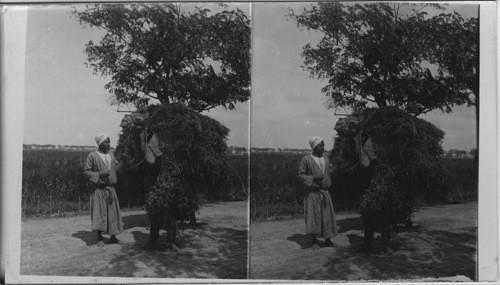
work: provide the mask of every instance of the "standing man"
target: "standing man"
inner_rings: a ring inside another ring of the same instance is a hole
[[[92,222],[91,230],[97,232],[98,246],[104,246],[102,233],[111,235],[109,243],[118,243],[119,241],[115,236],[123,231],[123,224],[118,199],[114,187],[117,181],[116,166],[116,161],[113,154],[110,151],[110,139],[108,135],[102,133],[97,135],[95,139],[98,146],[98,150],[89,154],[86,161],[84,172],[85,177],[92,183],[94,189],[90,197],[91,220]]]
[[[317,237],[321,237],[325,239],[325,246],[334,246],[330,239],[338,234],[338,232],[334,209],[328,189],[331,185],[331,176],[332,166],[324,150],[324,141],[319,137],[312,137],[309,143],[312,149],[312,154],[303,157],[299,166],[298,178],[304,184],[305,190],[304,206],[306,227],[306,234],[311,235],[313,242],[313,248],[318,248]]]

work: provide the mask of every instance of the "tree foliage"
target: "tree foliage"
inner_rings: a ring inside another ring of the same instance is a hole
[[[105,87],[112,95],[112,104],[132,104],[138,107],[147,106],[151,98],[158,99],[162,104],[180,102],[199,112],[219,106],[234,109],[234,103],[248,100],[250,81],[250,21],[241,10],[226,10],[226,6],[220,4],[212,11],[203,5],[199,7],[166,3],[146,4],[141,2],[132,4],[100,4],[88,5],[84,11],[73,10],[73,15],[77,17],[81,24],[103,29],[105,34],[99,43],[89,42],[85,49],[90,66],[96,74],[112,77]]]
[[[478,18],[465,19],[457,12],[447,12],[444,7],[436,4],[393,4],[389,3],[347,4],[332,1],[319,3],[298,13],[291,11],[290,16],[296,23],[298,27],[319,32],[324,37],[314,46],[308,43],[303,49],[304,64],[311,76],[327,81],[322,90],[330,99],[329,106],[335,108],[350,108],[360,110],[368,105],[387,106],[396,106],[414,115],[423,114],[435,109],[451,112],[453,106],[465,104],[470,106],[476,104],[472,94],[478,95]]]

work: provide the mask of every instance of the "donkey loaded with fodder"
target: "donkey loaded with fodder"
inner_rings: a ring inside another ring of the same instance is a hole
[[[437,191],[444,178],[443,169],[438,159],[442,152],[441,143],[444,133],[433,125],[421,119],[416,118],[395,107],[383,107],[381,108],[369,108],[345,118],[338,120],[335,126],[338,136],[335,140],[334,147],[331,154],[331,161],[337,165],[337,172],[334,177],[334,189],[340,196],[352,193],[351,199],[355,200],[363,220],[364,228],[364,247],[369,248],[373,241],[375,232],[380,232],[382,239],[382,250],[387,251],[392,236],[396,233],[401,225],[409,225],[411,215],[419,198]]]
[[[124,170],[130,178],[139,179],[148,191],[146,197],[145,206],[150,222],[150,237],[149,246],[154,246],[160,236],[160,228],[165,229],[167,233],[167,248],[173,250],[177,249],[175,245],[178,223],[184,221],[196,223],[195,213],[198,209],[198,202],[196,198],[196,191],[202,189],[208,192],[221,191],[228,188],[228,180],[231,175],[228,165],[224,158],[224,154],[227,147],[225,141],[229,130],[213,119],[190,110],[181,104],[170,104],[168,105],[152,105],[124,117],[121,124],[122,129],[117,147],[117,156],[125,165]]]

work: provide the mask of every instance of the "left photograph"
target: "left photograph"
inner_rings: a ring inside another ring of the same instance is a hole
[[[248,270],[248,176],[251,22],[250,4],[224,3],[129,3],[123,4],[51,5],[26,6],[27,14],[22,182],[20,275],[110,277],[237,279],[247,279]]]

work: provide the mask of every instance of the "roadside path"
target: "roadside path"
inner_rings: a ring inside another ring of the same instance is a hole
[[[477,203],[466,204],[446,205],[420,208],[414,215],[413,221],[415,226],[411,229],[399,233],[392,241],[393,254],[383,253],[376,248],[381,246],[380,235],[376,234],[374,244],[375,249],[369,252],[361,251],[363,240],[362,223],[358,215],[342,215],[337,217],[340,234],[332,240],[335,248],[326,247],[315,250],[311,248],[312,244],[310,237],[304,234],[304,219],[284,221],[252,223],[250,229],[251,234],[250,257],[250,279],[311,280],[390,280],[436,278],[446,277],[449,281],[468,281],[476,279],[476,258],[477,222],[478,212]]]
[[[223,279],[228,278],[245,279],[247,275],[247,247],[248,243],[247,210],[247,202],[204,203],[197,215],[198,225],[184,227],[177,239],[178,252],[155,250],[148,250],[141,248],[150,239],[147,227],[149,223],[144,211],[123,212],[125,231],[117,236],[120,240],[120,244],[108,244],[103,247],[96,246],[96,235],[90,231],[90,217],[86,216],[22,221],[21,242],[21,275],[91,276],[140,277],[175,278],[214,278]],[[166,237],[160,237],[159,244],[164,243]]]

